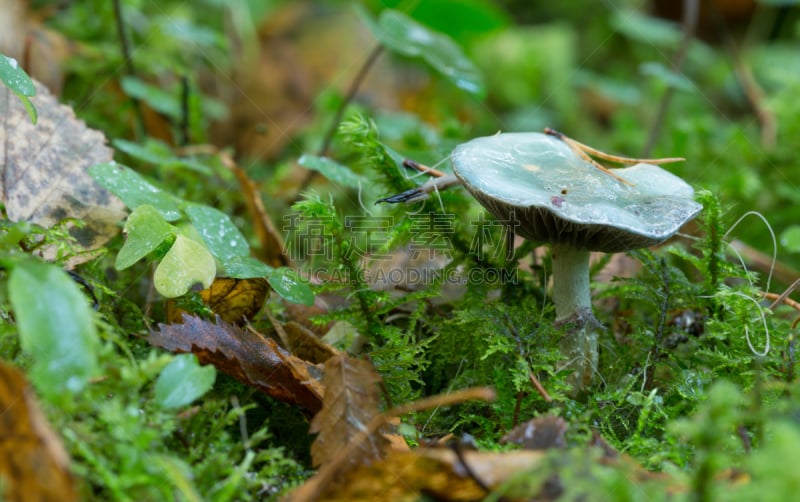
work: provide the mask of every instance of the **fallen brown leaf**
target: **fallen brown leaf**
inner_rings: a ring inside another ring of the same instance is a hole
[[[513,475],[522,471],[533,469],[540,465],[546,453],[537,451],[516,451],[501,453],[466,451],[459,453],[447,448],[419,448],[409,451],[389,451],[385,458],[370,465],[357,466],[345,473],[337,483],[329,485],[315,500],[335,501],[372,500],[413,501],[422,499],[426,496],[441,501],[479,501],[484,499],[487,493],[482,484],[491,488],[496,486]],[[287,498],[292,501],[309,500],[296,497],[294,493]]]
[[[323,364],[332,357],[339,355],[339,351],[324,342],[309,329],[294,321],[290,321],[279,327],[282,329],[276,329],[279,333],[284,344],[293,354],[300,358],[315,364]]]
[[[344,353],[329,359],[325,364],[322,383],[325,389],[325,395],[322,408],[311,422],[310,433],[319,433],[311,448],[312,464],[316,467],[327,463],[336,457],[338,453],[374,419],[380,415],[379,407],[380,399],[377,385],[381,378],[369,362],[351,358]],[[368,463],[382,457],[389,447],[389,441],[379,433],[380,429],[371,433],[345,461],[350,464],[359,464]]]
[[[216,278],[210,287],[201,291],[200,295],[202,299],[211,309],[216,314],[223,320],[230,323],[240,323],[247,319],[253,318],[262,308],[270,289],[268,282],[262,278],[241,279],[225,278]]]
[[[66,502],[77,500],[73,478],[69,470],[69,458],[61,442],[42,414],[30,387],[21,371],[12,366],[0,361],[0,482],[3,499],[10,502],[39,501],[56,500]]]
[[[381,429],[395,418],[407,413],[443,406],[447,406],[473,399],[491,401],[495,399],[495,392],[489,388],[470,388],[447,394],[425,398],[390,409],[384,414],[377,414],[368,424],[360,426],[356,434],[311,478],[288,495],[288,500],[299,501],[311,501],[318,500],[323,492],[333,490],[345,476],[347,471],[351,470],[352,464],[347,461]],[[390,438],[394,450],[406,452],[406,448],[397,448]]]
[[[196,354],[201,364],[213,364],[218,370],[260,390],[273,398],[302,407],[308,413],[317,413],[322,407],[322,387],[314,375],[319,372],[318,368],[288,353],[273,340],[262,336],[255,331],[242,329],[219,319],[214,323],[184,313],[182,324],[159,324],[159,330],[150,331],[149,343],[173,352]]]

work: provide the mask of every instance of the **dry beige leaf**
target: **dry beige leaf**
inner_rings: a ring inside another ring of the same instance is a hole
[[[25,221],[48,227],[68,218],[82,220],[87,224],[82,228],[71,228],[70,232],[85,250],[98,248],[119,231],[117,224],[125,215],[123,203],[93,180],[87,173],[87,169],[94,164],[112,161],[113,151],[105,145],[105,138],[101,132],[87,128],[83,121],[76,118],[72,109],[60,103],[41,83],[35,81],[37,95],[30,99],[38,112],[38,122],[33,124],[20,100],[5,85],[0,87],[0,192],[10,221]]]

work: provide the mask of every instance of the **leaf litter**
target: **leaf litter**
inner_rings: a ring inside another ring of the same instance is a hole
[[[70,225],[69,231],[84,250],[92,250],[101,246],[120,231],[117,225],[125,216],[123,203],[93,180],[86,172],[92,165],[111,161],[113,154],[101,132],[89,128],[77,118],[70,107],[60,104],[44,85],[34,80],[37,95],[31,99],[39,114],[37,124],[32,124],[24,106],[6,86],[0,86],[0,194],[10,221],[28,221],[48,228],[66,219],[82,220],[86,225],[81,227]],[[46,257],[53,258],[54,250],[44,252]],[[81,261],[81,257],[76,257],[75,264]]]

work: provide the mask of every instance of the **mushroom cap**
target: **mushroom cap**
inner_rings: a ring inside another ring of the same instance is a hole
[[[532,241],[566,245],[591,251],[618,252],[655,245],[667,239],[702,210],[702,205],[694,201],[692,187],[676,176],[654,165],[642,164],[614,170],[615,174],[630,182],[631,186],[622,183],[579,157],[561,140],[553,136],[537,133],[506,133],[474,139],[458,146],[451,155],[454,172],[476,199],[498,219],[513,224],[515,232]]]

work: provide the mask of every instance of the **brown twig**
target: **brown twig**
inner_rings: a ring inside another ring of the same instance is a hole
[[[317,156],[325,156],[328,152],[331,143],[343,116],[344,112],[357,93],[368,73],[383,51],[383,45],[379,44],[372,50],[352,81],[344,98],[336,111],[322,142],[317,152]],[[299,194],[305,191],[312,181],[317,172],[309,169],[304,179],[301,182],[297,192]]]
[[[409,159],[403,159],[403,166],[432,176],[438,178],[445,176],[445,173],[419,163],[413,160]]]
[[[673,69],[677,72],[681,71],[695,32],[699,16],[699,0],[684,0],[683,7],[682,39],[673,60]],[[661,99],[657,113],[651,128],[647,142],[643,151],[643,156],[648,156],[654,147],[659,135],[675,90],[674,86],[668,86]]]
[[[629,186],[633,186],[632,183],[618,176],[612,171],[593,159],[592,156],[596,157],[609,161],[622,164],[629,164],[646,163],[655,165],[681,161],[686,159],[677,157],[652,159],[648,158],[633,158],[614,155],[601,151],[577,141],[553,129],[548,127],[544,129],[544,134],[555,137],[562,141],[578,156],[598,169],[619,181]]]
[[[778,305],[782,303],[791,307],[800,312],[800,303],[789,298],[789,295],[797,289],[800,285],[800,278],[798,278],[782,293],[778,295],[774,293],[765,292],[763,293],[764,297],[774,301],[768,308],[773,309]]]
[[[546,391],[532,371],[528,373],[530,380],[537,392],[542,396],[545,401],[549,403],[553,401],[552,397]]]
[[[124,23],[121,4],[121,0],[113,0],[112,2],[117,30],[127,76],[135,77],[136,73],[129,42],[124,27]],[[144,117],[139,99],[135,97],[130,97],[133,104],[135,117],[135,131],[138,138],[144,137],[145,131]]]

